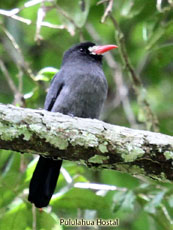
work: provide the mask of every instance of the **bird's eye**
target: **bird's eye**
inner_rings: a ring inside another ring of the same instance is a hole
[[[84,49],[82,48],[80,48],[80,52],[84,52]]]

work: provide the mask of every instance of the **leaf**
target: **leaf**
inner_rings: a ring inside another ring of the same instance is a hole
[[[123,201],[121,208],[121,210],[128,211],[132,211],[134,208],[134,202],[136,198],[136,197],[133,192],[134,191],[128,191],[126,195],[124,200]]]
[[[168,202],[169,205],[172,209],[173,207],[173,195],[171,195],[170,197],[169,195]]]
[[[141,21],[145,22],[152,18],[152,22],[153,20],[153,16],[157,13],[156,8],[156,6],[155,1],[147,0],[143,1],[139,0],[135,0],[131,1],[123,1],[125,2],[122,10],[122,15],[128,18],[132,19],[132,24],[135,17],[136,20],[135,25]]]
[[[50,213],[44,212],[46,211],[40,212],[37,208],[37,228],[43,230],[61,230],[63,229],[61,225],[60,227],[59,221],[59,218],[53,213],[52,212]]]
[[[86,209],[91,209],[96,210],[105,209],[109,208],[109,204],[107,203],[105,198],[100,196],[96,195],[93,191],[85,189],[72,188],[67,192],[59,197],[56,198],[56,197],[51,200],[51,204],[58,209],[68,209],[66,210],[73,209],[79,209],[77,208]]]
[[[31,161],[27,167],[25,174],[25,182],[29,182],[30,181],[33,174],[35,168],[38,161],[38,157],[35,158],[35,159]]]
[[[133,192],[133,191],[129,190],[131,191],[123,192],[116,192],[113,198],[114,202],[114,206],[113,211],[116,212],[119,210],[124,211],[126,212],[131,211],[134,209],[134,202],[136,198],[136,197]]]
[[[35,78],[38,82],[40,80],[45,81],[50,81],[53,77],[58,71],[59,70],[53,67],[46,67],[42,69],[38,72],[38,73]]]
[[[165,194],[165,191],[159,191],[154,197],[153,199],[149,201],[150,202],[146,204],[144,208],[145,211],[149,213],[154,214],[156,213],[156,208],[160,206],[158,205],[160,205]]]
[[[158,27],[158,29],[153,33],[152,31],[150,39],[148,41],[146,48],[148,50],[150,50],[155,44],[163,35],[165,32],[165,28],[163,27]]]
[[[23,203],[18,205],[12,209],[10,211],[6,212],[6,214],[0,218],[0,229],[11,230],[11,229],[18,230],[31,230],[31,228],[27,229],[28,225],[32,226],[31,223],[32,225],[31,219],[32,221],[32,213],[28,210],[26,209],[26,205]]]
[[[34,109],[38,108],[38,105],[39,107],[41,103],[41,106],[43,102],[42,97],[44,96],[45,99],[45,92],[42,87],[36,87],[26,95],[24,95],[26,102],[26,107],[32,108],[36,108]]]
[[[142,1],[142,3],[140,0],[137,0],[133,1],[128,1],[124,2],[124,4],[122,10],[122,15],[127,17],[128,18],[132,18],[137,15],[140,14],[140,13],[144,7],[145,6],[145,2]]]
[[[168,42],[170,38],[170,42],[171,41],[173,34],[173,28],[172,24],[173,22],[172,20],[167,23],[168,24],[162,25],[158,24],[156,28],[152,29],[150,38],[149,39],[147,44],[146,49],[149,50],[155,46],[153,45],[157,45],[156,44],[160,39],[159,46],[157,46],[157,49],[162,48],[163,48],[167,45],[166,44],[160,45],[160,44],[161,42],[163,43],[163,42],[166,43],[165,42],[169,44],[169,43],[171,44],[172,43]]]
[[[18,194],[23,188],[23,182],[24,180],[23,175],[20,171],[20,155],[15,153],[15,154],[12,155],[8,166],[6,167],[9,167],[3,175],[3,176],[0,177],[0,195],[1,193],[0,200],[0,207],[8,205]]]
[[[16,205],[12,206],[10,210],[4,215],[0,218],[0,229],[7,230],[31,230],[32,228],[32,220],[33,222],[32,212],[26,204],[22,202],[17,202]],[[44,211],[40,212],[37,208],[36,211],[36,225],[37,229],[46,230],[62,230],[62,228],[59,224],[59,219],[52,213],[47,213]],[[29,205],[30,207],[32,206],[30,205]]]
[[[64,24],[68,27],[70,31],[73,31],[74,29],[74,23],[77,27],[81,28],[85,23],[86,22],[89,11],[90,5],[90,1],[88,0],[75,0],[71,1],[67,0],[62,0],[64,1],[58,1],[58,6],[60,6],[62,10],[59,10],[60,13],[63,10],[67,16],[63,16],[63,12],[61,15],[61,13],[59,14],[60,18]]]
[[[121,208],[122,204],[125,199],[125,195],[127,195],[123,192],[117,191],[119,192],[116,192],[113,198],[114,203],[113,204],[113,211],[116,212]]]
[[[9,170],[10,170],[13,158],[13,153],[12,155],[11,151],[9,151],[1,150],[0,153],[0,172],[1,170],[0,179],[3,175],[4,177]]]
[[[64,161],[63,166],[68,172],[72,177],[76,175],[76,174],[80,175],[81,174],[83,175],[85,173],[85,169],[83,165],[80,165],[74,162],[66,161]]]

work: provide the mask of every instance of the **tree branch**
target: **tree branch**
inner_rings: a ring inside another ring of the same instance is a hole
[[[16,107],[11,105],[4,105],[0,104],[0,149],[12,150],[24,153],[39,154],[48,157],[57,157],[68,160],[81,162],[91,167],[118,170],[122,172],[127,172],[131,174],[143,175],[164,181],[169,180],[173,181],[173,168],[172,164],[173,158],[173,137],[163,134],[146,131],[130,129],[105,123],[95,119],[88,119],[72,117],[58,113],[54,113],[42,110],[25,109]]]

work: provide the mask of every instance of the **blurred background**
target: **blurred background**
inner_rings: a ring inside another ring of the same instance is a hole
[[[7,0],[0,3],[0,103],[36,109],[43,108],[45,97],[50,81],[61,65],[63,54],[70,46],[83,41],[92,41],[98,44],[117,44],[119,48],[106,54],[104,58],[103,67],[109,86],[108,96],[101,116],[102,120],[109,123],[139,129],[157,131],[169,135],[173,134],[173,21],[173,0],[148,0],[144,1],[136,0],[103,0],[99,1],[93,0],[33,0],[29,1],[19,0],[13,1]],[[173,185],[169,183],[162,183],[145,178],[133,177],[127,174],[109,170],[101,170],[95,171],[76,163],[64,161],[63,167],[55,194],[49,206],[41,212],[33,207],[27,200],[28,186],[38,157],[27,154],[14,153],[10,151],[0,150],[0,229],[7,230],[34,230],[39,229],[44,230],[74,229],[74,227],[59,225],[59,218],[81,218],[93,220],[97,218],[110,219],[119,218],[119,230],[137,230],[173,230]],[[80,227],[77,229],[91,229],[88,227]],[[103,229],[97,226],[92,229]],[[111,227],[104,227],[105,230]]]

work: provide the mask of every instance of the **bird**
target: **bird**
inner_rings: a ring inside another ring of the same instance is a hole
[[[107,81],[102,68],[102,64],[103,54],[108,51],[118,47],[115,45],[96,45],[95,43],[87,41],[73,46],[67,50],[64,54],[61,67],[58,73],[53,77],[45,100],[44,109],[53,112],[59,112],[67,115],[85,118],[98,119],[102,109],[105,100],[107,96],[108,86]],[[42,208],[48,206],[55,189],[60,172],[60,169],[62,164],[62,160],[57,160],[40,156],[30,182],[28,200],[38,208]]]

